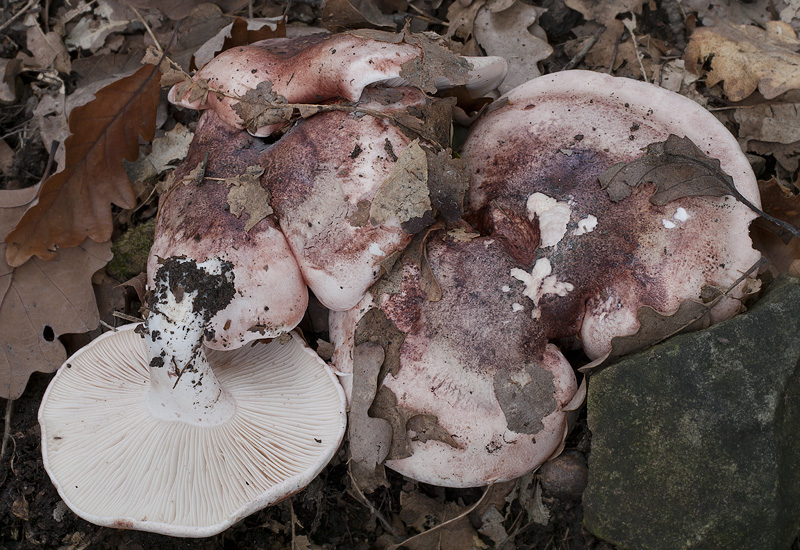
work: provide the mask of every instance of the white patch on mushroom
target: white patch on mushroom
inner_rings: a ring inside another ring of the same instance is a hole
[[[573,236],[579,236],[588,233],[592,231],[597,227],[598,221],[596,217],[592,215],[588,215],[588,216],[578,221],[577,227],[573,232]]]
[[[672,229],[676,227],[680,224],[681,225],[688,220],[690,216],[688,212],[682,207],[678,207],[676,211],[671,220],[662,219],[662,223],[666,229]]]
[[[501,287],[502,292],[506,293],[510,291],[510,286],[506,285],[502,286],[504,287]]]
[[[553,198],[538,192],[532,194],[528,197],[526,206],[529,219],[532,220],[538,216],[541,236],[540,246],[545,247],[555,246],[566,234],[566,227],[570,220],[571,213],[571,209],[568,203],[564,202],[560,202]]]
[[[532,300],[534,304],[533,318],[539,318],[541,313],[538,309],[538,305],[539,301],[543,296],[553,294],[563,297],[574,288],[572,284],[567,282],[558,282],[556,275],[551,275],[552,269],[549,259],[545,258],[540,258],[535,264],[530,274],[521,269],[515,268],[510,271],[511,276],[524,283],[526,287],[523,294]]]
[[[514,312],[518,312],[523,310],[525,308],[520,304],[515,302],[515,303],[512,304],[512,311]]]
[[[372,243],[369,248],[369,252],[374,255],[379,256],[386,256],[385,252],[381,250],[380,246],[376,243]]]

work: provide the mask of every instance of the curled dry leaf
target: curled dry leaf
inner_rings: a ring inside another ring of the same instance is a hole
[[[10,104],[15,102],[21,93],[21,85],[18,85],[17,77],[20,73],[22,68],[22,62],[18,59],[0,59],[0,104]]]
[[[53,261],[46,262],[34,257],[19,267],[9,266],[5,260],[6,244],[0,244],[0,332],[3,344],[0,354],[0,397],[13,400],[21,396],[31,372],[53,372],[66,358],[66,353],[58,338],[61,334],[83,332],[97,328],[99,318],[90,276],[111,259],[110,243],[99,244],[87,239],[79,246],[58,251]],[[5,235],[21,217],[36,194],[36,187],[17,191],[0,191],[0,234]]]
[[[711,68],[706,77],[709,87],[723,81],[724,94],[732,101],[741,101],[758,89],[765,98],[771,99],[787,91],[800,88],[800,54],[796,53],[800,43],[790,25],[780,22],[768,22],[765,30],[754,26],[740,26],[721,21],[717,26],[697,28],[692,35],[684,56],[688,68],[697,74],[700,66],[710,60]]]
[[[41,187],[37,202],[28,209],[15,228],[4,238],[8,246],[5,256],[11,266],[18,267],[34,255],[45,260],[55,259],[58,248],[72,247],[82,243],[87,237],[97,242],[108,241],[112,233],[111,203],[127,209],[135,205],[134,191],[122,166],[122,158],[133,161],[139,156],[138,140],[140,135],[146,140],[152,140],[155,132],[156,114],[159,98],[159,74],[156,67],[147,65],[132,75],[117,81],[98,91],[93,101],[72,111],[69,120],[72,134],[66,141],[66,165],[64,169],[47,179]]]

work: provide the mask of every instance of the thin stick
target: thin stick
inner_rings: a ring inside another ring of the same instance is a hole
[[[378,518],[379,521],[385,530],[393,536],[399,539],[399,535],[393,527],[377,509],[372,504],[360,489],[352,473],[350,465],[348,461],[348,472],[352,485],[356,492],[356,496],[368,507],[373,515]]]
[[[5,28],[9,26],[17,19],[32,8],[32,7],[38,3],[38,0],[29,0],[27,4],[23,8],[4,23],[0,27],[0,31],[4,30]]]
[[[603,27],[590,37],[590,38],[580,51],[563,66],[561,70],[570,70],[576,67],[586,56],[598,41],[601,35],[605,32],[606,28]]]
[[[431,528],[406,539],[401,543],[390,546],[387,550],[396,550],[413,540],[429,534],[461,519],[467,516],[480,506],[486,498],[493,486],[493,484],[488,486],[479,500],[462,513],[455,517]]]
[[[642,60],[643,57],[639,49],[638,41],[634,32],[634,29],[636,25],[636,19],[634,14],[632,19],[627,19],[622,21],[624,25],[630,33],[633,43],[634,50],[645,82],[649,82],[649,80],[645,69]]]
[[[289,503],[291,518],[291,550],[295,550],[295,536],[296,534],[295,530],[296,518],[293,506],[293,499],[289,498]]]
[[[6,454],[11,432],[11,422],[14,400],[10,399],[6,399],[6,404],[4,422],[4,427],[2,444],[0,447],[0,463],[2,462]]]
[[[142,318],[129,315],[122,312],[115,311],[111,313],[113,316],[127,321],[139,323],[145,321]]]
[[[147,32],[150,36],[159,52],[159,54],[163,55],[164,51],[158,40],[149,25],[137,9],[131,4],[126,4],[126,6],[130,7],[135,13],[141,22],[144,26]]]

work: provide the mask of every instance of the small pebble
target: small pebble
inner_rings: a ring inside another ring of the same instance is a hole
[[[580,498],[588,482],[588,469],[585,457],[577,452],[567,452],[552,460],[543,464],[539,470],[539,476],[543,489],[552,496],[564,499],[575,499]]]

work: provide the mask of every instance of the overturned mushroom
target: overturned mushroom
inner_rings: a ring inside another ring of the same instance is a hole
[[[267,136],[285,125],[279,113],[276,121],[263,121],[252,126],[242,116],[239,103],[250,92],[252,100],[267,98],[279,108],[281,104],[319,103],[336,98],[358,101],[364,89],[370,85],[415,86],[427,92],[435,91],[437,87],[449,87],[466,84],[472,95],[478,97],[495,88],[505,76],[508,64],[501,58],[462,58],[452,54],[428,35],[399,34],[380,31],[354,31],[332,35],[319,34],[290,38],[267,40],[229,50],[216,57],[198,72],[191,81],[174,86],[169,95],[170,101],[191,109],[214,109],[228,124],[241,128],[247,127],[256,136]],[[446,57],[437,64],[437,57]]]
[[[512,275],[521,267],[494,238],[483,237],[465,240],[439,231],[427,243],[426,260],[408,252],[387,277],[378,282],[358,310],[332,315],[331,336],[339,345],[337,367],[347,371],[353,347],[371,341],[385,348],[384,379],[369,414],[389,420],[394,432],[387,466],[417,480],[442,486],[469,487],[515,478],[535,468],[559,449],[566,432],[565,408],[577,390],[572,368],[557,348],[545,340],[546,327],[531,315],[533,307],[525,295],[527,286]],[[431,284],[440,287],[442,299],[430,300]]]
[[[98,525],[142,530],[182,537],[202,537],[215,535],[256,510],[277,502],[304,488],[331,459],[343,437],[345,422],[342,390],[328,368],[296,335],[267,344],[258,343],[230,352],[197,353],[190,368],[179,372],[174,366],[152,364],[147,349],[152,339],[143,340],[133,325],[105,334],[72,356],[56,375],[47,390],[39,412],[44,465],[65,503],[79,516]],[[176,314],[182,303],[170,303],[168,314]],[[181,301],[192,308],[188,290]]]
[[[757,207],[760,203],[755,178],[735,139],[709,112],[686,98],[646,83],[584,71],[568,71],[537,78],[512,90],[473,127],[462,151],[473,173],[469,201],[472,220],[485,232],[495,231],[494,213],[499,209],[520,219],[537,222],[543,241],[534,254],[538,262],[547,261],[557,279],[568,277],[576,290],[562,297],[543,297],[537,302],[542,319],[548,319],[546,336],[549,340],[579,334],[586,354],[594,359],[610,352],[614,337],[632,335],[640,329],[639,310],[643,305],[670,316],[686,301],[702,302],[711,298],[710,320],[717,321],[737,312],[745,283],[739,281],[760,257],[750,244],[747,227],[756,214],[732,195],[738,194]],[[625,177],[640,172],[637,182]],[[729,175],[731,184],[720,184]],[[648,163],[638,168],[632,162]]]

